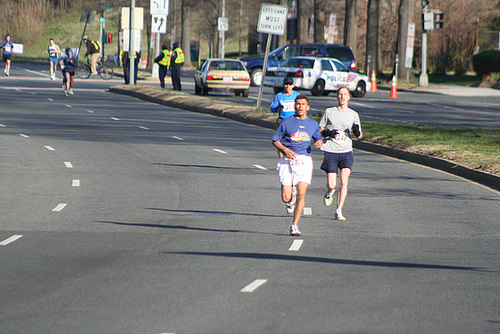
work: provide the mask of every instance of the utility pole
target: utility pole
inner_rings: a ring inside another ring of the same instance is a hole
[[[135,31],[134,27],[135,17],[134,13],[135,13],[136,2],[135,0],[131,0],[130,13],[129,18],[130,16],[129,33],[130,31],[129,42],[129,71],[130,69],[129,78],[129,82],[130,86],[135,84],[134,80],[135,66],[135,56],[134,58],[135,50],[135,45],[134,41]]]
[[[221,45],[220,48],[220,56],[223,60],[225,57],[225,31],[221,29],[220,34]],[[222,18],[224,18],[226,17],[225,12],[225,0],[222,0]]]
[[[421,62],[421,73],[419,79],[419,86],[428,86],[429,80],[428,82],[427,67],[427,33],[425,19],[428,13],[427,7],[429,4],[429,0],[422,0],[422,17],[423,27],[422,31]]]

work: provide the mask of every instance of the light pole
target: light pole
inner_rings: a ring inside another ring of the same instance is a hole
[[[428,10],[427,9],[428,3],[429,5],[429,0],[422,0],[422,20],[423,24],[422,27],[423,27],[422,31],[421,62],[421,73],[419,79],[419,85],[422,86],[428,86],[427,63],[427,31],[425,25],[425,14]]]

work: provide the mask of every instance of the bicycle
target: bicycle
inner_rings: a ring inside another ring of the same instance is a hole
[[[113,77],[114,73],[113,69],[111,66],[104,64],[99,60],[96,65],[96,70],[100,77],[105,80],[109,80]],[[85,63],[78,65],[76,73],[77,76],[82,79],[86,79],[90,77],[91,73],[90,59],[88,58],[86,63]]]

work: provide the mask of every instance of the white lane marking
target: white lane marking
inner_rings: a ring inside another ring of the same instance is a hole
[[[172,138],[180,141],[184,141],[185,139],[181,137],[176,136],[172,136]]]
[[[268,169],[260,165],[254,164],[253,166],[259,169],[263,170],[267,170]]]
[[[5,128],[6,126],[7,125],[1,124],[0,123],[0,127]]]
[[[34,71],[27,69],[25,69],[25,71],[35,74],[47,77],[49,77],[49,75],[47,74]]]
[[[73,108],[73,106],[68,104],[64,105],[69,108]]]
[[[246,293],[250,293],[254,291],[261,286],[267,282],[267,279],[258,279],[248,285],[242,289],[241,288],[241,292]]]
[[[64,163],[67,168],[73,168],[73,164],[72,166],[71,162],[64,162]]]
[[[15,88],[16,91],[21,92],[23,91],[19,88]]]
[[[54,212],[59,212],[63,210],[67,205],[67,203],[60,203],[53,209],[51,210]]]
[[[216,149],[214,149],[212,150],[222,154],[226,154],[228,153],[222,150]]]
[[[295,239],[289,249],[289,251],[299,251],[303,243],[303,240],[301,239]]]
[[[87,110],[88,111],[86,112],[93,113],[95,112],[91,110]]]
[[[55,99],[49,98],[47,98],[48,101],[53,102],[54,100]]]
[[[23,134],[19,134],[21,137],[26,138],[31,138],[27,135]]]
[[[303,215],[312,215],[312,208],[308,207],[304,207],[303,211]]]
[[[37,95],[37,93],[33,92],[29,92],[33,95]]]
[[[51,151],[55,151],[56,150],[52,147],[47,145],[45,146],[44,146],[47,150]]]
[[[372,106],[367,105],[362,103],[357,102],[353,102],[353,104],[361,106],[366,108],[375,109],[379,109],[379,108]]]
[[[80,185],[80,181],[79,179],[75,179],[73,180],[72,181],[72,187],[79,187]]]
[[[0,242],[0,246],[4,246],[9,244],[17,240],[22,237],[24,236],[22,235],[14,235]]]
[[[144,130],[151,130],[147,127],[143,126],[140,126],[138,127]]]
[[[115,117],[110,117],[111,119],[116,121],[120,121],[120,119]]]

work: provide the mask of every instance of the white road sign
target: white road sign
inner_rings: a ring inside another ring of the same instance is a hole
[[[228,31],[229,22],[227,17],[219,17],[218,20],[218,31]]]
[[[151,32],[154,33],[161,33],[165,34],[167,31],[167,15],[152,15],[152,19]]]
[[[284,6],[273,5],[267,4],[261,4],[261,9],[258,22],[257,31],[261,33],[265,33],[279,35],[284,35],[286,26],[288,11],[288,7]]]
[[[168,15],[169,5],[169,0],[151,0],[150,5],[150,14],[153,15]]]

